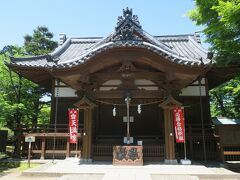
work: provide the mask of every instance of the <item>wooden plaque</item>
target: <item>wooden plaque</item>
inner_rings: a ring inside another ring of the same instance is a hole
[[[143,164],[143,154],[142,149],[143,151],[143,146],[114,146],[113,149],[113,165],[131,165],[142,166]]]

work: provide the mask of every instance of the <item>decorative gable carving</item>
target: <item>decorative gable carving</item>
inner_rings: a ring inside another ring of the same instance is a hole
[[[83,96],[81,100],[75,103],[74,105],[80,109],[86,109],[90,108],[91,109],[95,107],[97,107],[97,105],[88,98],[89,97]]]
[[[133,15],[132,12],[132,7],[130,10],[128,7],[125,9],[123,9],[123,16],[119,16],[118,19],[116,30],[117,30],[122,23],[126,20],[130,20],[135,23],[135,25],[141,29],[141,27],[140,23],[138,19],[138,16],[137,15]]]
[[[115,34],[112,39],[112,41],[124,41],[131,40],[140,41],[144,40],[135,32],[137,32],[136,29],[141,29],[141,26],[137,15],[132,15],[132,9],[129,9],[128,7],[125,9],[123,9],[123,16],[119,16],[118,18],[117,27],[114,29],[116,30]]]
[[[172,95],[169,95],[165,101],[158,105],[164,109],[172,108],[179,107],[183,104],[179,102],[172,97]]]

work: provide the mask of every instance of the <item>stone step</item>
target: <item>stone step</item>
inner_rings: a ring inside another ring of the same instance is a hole
[[[60,177],[59,177],[55,180],[101,180],[103,176],[101,175],[85,174],[80,174],[78,175],[64,175]]]
[[[152,180],[198,180],[200,179],[196,176],[184,175],[152,175]]]
[[[104,176],[102,180],[152,180],[151,176],[150,175],[150,174],[142,172],[130,172],[124,171],[126,172],[107,172]]]

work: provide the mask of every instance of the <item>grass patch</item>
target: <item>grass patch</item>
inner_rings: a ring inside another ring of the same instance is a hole
[[[28,164],[29,163],[21,163],[19,167],[17,168],[21,171],[23,171],[29,169]],[[35,163],[30,163],[30,168],[33,168],[38,166],[41,164]]]
[[[29,163],[23,162],[0,162],[0,172],[9,171],[13,170],[14,169],[18,171],[23,171],[29,169],[28,164]],[[35,163],[31,163],[30,166],[30,168],[36,167],[40,165],[41,164]]]

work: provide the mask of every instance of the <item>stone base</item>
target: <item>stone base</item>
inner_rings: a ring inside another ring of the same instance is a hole
[[[65,160],[73,162],[79,162],[80,159],[76,157],[67,157],[69,158],[65,158]]]
[[[172,164],[173,165],[178,164],[177,160],[175,159],[165,159],[164,162],[166,164]]]
[[[191,160],[187,159],[181,159],[180,162],[182,165],[191,165]]]
[[[79,162],[79,164],[92,164],[93,160],[92,162],[92,159],[83,159],[81,158]]]

